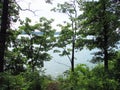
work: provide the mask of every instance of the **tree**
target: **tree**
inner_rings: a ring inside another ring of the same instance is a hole
[[[78,22],[79,24],[78,19],[78,7],[79,9],[78,3],[81,3],[77,0],[73,0],[70,2],[66,2],[63,4],[58,4],[58,7],[53,9],[55,11],[59,11],[59,12],[67,14],[70,21],[71,22],[66,22],[65,20],[64,25],[59,24],[58,26],[61,28],[61,31],[58,38],[57,38],[59,43],[58,43],[55,45],[59,48],[62,48],[63,50],[61,54],[59,55],[63,56],[66,55],[70,61],[71,65],[71,70],[73,79],[75,77],[74,74],[74,66],[75,54],[75,50],[77,45],[76,40],[77,42],[77,37],[80,37],[81,34],[78,35],[77,33],[78,31]],[[74,85],[72,85],[71,88],[71,90],[75,89],[74,88]],[[71,85],[73,81],[74,82],[72,78],[71,79],[70,83]],[[82,49],[82,45],[78,44],[81,45],[78,47]]]
[[[0,8],[2,12],[0,12],[0,14],[1,18],[0,16],[1,21],[0,19],[1,25],[0,29],[1,27],[0,34],[0,65],[1,63],[0,68],[0,72],[3,72],[4,71],[5,59],[4,60],[5,56],[5,53],[7,50],[6,51],[7,47],[8,44],[10,39],[8,39],[11,34],[10,32],[12,32],[12,28],[11,30],[10,27],[11,22],[16,22],[18,19],[18,13],[19,15],[18,11],[19,11],[15,3],[13,2],[15,1],[9,0],[3,0],[1,1],[0,2]]]
[[[120,21],[119,23],[119,21],[118,17],[111,9],[111,7],[112,3],[108,0],[101,0],[97,1],[92,1],[84,2],[83,7],[83,14],[78,18],[81,19],[82,19],[81,27],[84,38],[86,38],[85,42],[87,47],[90,49],[98,48],[97,49],[99,50],[95,53],[94,54],[94,58],[93,56],[92,62],[99,62],[104,61],[104,68],[107,72],[108,68],[108,60],[112,59],[115,54],[115,49],[117,46],[120,36],[118,30]]]
[[[74,64],[75,54],[74,56],[76,43],[77,38],[75,37],[77,37],[78,23],[77,19],[78,15],[78,10],[77,12],[78,6],[78,1],[76,0],[74,0],[70,2],[66,2],[63,4],[58,4],[58,7],[53,9],[54,11],[58,11],[58,12],[67,14],[70,21],[71,22],[66,22],[65,20],[64,25],[59,24],[58,26],[61,28],[60,36],[59,34],[58,41],[60,43],[57,43],[57,47],[62,48],[63,48],[63,51],[60,55],[62,56],[67,55],[67,56],[69,59],[71,63],[71,71],[74,72]],[[71,47],[71,48],[69,47],[70,45]]]
[[[56,40],[54,36],[55,31],[56,30],[52,29],[51,24],[53,20],[47,20],[47,19],[43,17],[41,18],[40,18],[39,22],[33,25],[30,25],[31,20],[28,18],[26,18],[26,20],[23,24],[23,25],[19,27],[20,31],[21,31],[26,35],[28,35],[28,37],[21,36],[23,37],[20,38],[15,41],[19,40],[17,41],[19,41],[19,48],[21,52],[23,57],[25,57],[27,61],[26,62],[26,63],[34,73],[34,70],[43,67],[43,62],[47,60],[50,60],[51,58],[50,54],[48,54],[48,51],[52,49],[54,45],[54,41]]]
[[[6,36],[6,32],[9,27],[9,22],[8,24],[9,20],[8,18],[10,17],[8,17],[9,13],[8,12],[8,8],[9,0],[4,0],[3,3],[2,7],[3,5],[2,10],[1,24],[0,37],[0,72],[3,72],[4,70],[4,58],[5,50]]]

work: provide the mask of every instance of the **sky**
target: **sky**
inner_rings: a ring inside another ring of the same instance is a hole
[[[66,1],[70,1],[68,0],[52,0],[52,3],[54,4],[51,4],[45,3],[45,0],[19,0],[19,2],[18,2],[22,9],[29,9],[36,12],[35,13],[35,14],[29,11],[20,11],[20,18],[24,20],[26,17],[30,17],[28,18],[32,19],[32,23],[34,23],[38,22],[40,17],[46,17],[48,19],[54,19],[54,20],[53,24],[52,24],[55,29],[57,28],[56,25],[58,24],[62,24],[64,20],[65,21],[68,21],[68,17],[67,14],[66,14],[55,12],[52,11],[52,13],[50,10],[58,5],[56,4],[58,3],[62,3]]]

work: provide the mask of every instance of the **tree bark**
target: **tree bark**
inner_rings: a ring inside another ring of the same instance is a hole
[[[108,43],[107,30],[106,29],[108,28],[105,28],[104,33],[104,67],[105,71],[108,71]]]
[[[103,11],[104,9],[103,14],[103,30],[104,34],[103,32],[104,36],[104,43],[103,41],[104,45],[103,47],[104,51],[104,67],[105,71],[108,71],[108,27],[106,19],[106,13],[105,15],[106,9],[106,4],[105,0],[103,2]]]
[[[3,72],[4,70],[4,60],[5,52],[5,48],[6,44],[5,46],[6,40],[6,32],[8,28],[8,6],[9,0],[3,0],[3,4],[2,13],[1,24],[0,37],[0,72]]]
[[[71,71],[74,72],[74,55],[75,43],[75,36],[73,36],[72,47],[72,53],[71,66]]]

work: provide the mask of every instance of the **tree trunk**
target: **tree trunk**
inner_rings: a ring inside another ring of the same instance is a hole
[[[3,0],[3,4],[2,13],[1,24],[0,37],[0,72],[3,72],[4,70],[4,60],[5,50],[6,36],[6,32],[8,28],[8,6],[9,0]]]
[[[71,63],[71,67],[72,77],[74,73],[74,55],[75,43],[75,35],[73,35],[72,48],[72,54]],[[72,85],[71,90],[74,90],[74,87]]]
[[[104,67],[105,71],[108,71],[108,54],[107,50],[104,50]]]
[[[107,30],[104,30],[104,67],[105,71],[108,71],[108,43]]]
[[[103,14],[103,29],[104,39],[104,43],[103,41],[104,45],[103,47],[104,51],[104,67],[105,71],[108,71],[108,27],[106,19],[106,13],[105,15],[106,9],[106,4],[105,0],[103,2],[103,11],[104,9]]]
[[[74,55],[75,43],[75,36],[73,36],[72,47],[72,53],[71,66],[71,71],[74,72]]]

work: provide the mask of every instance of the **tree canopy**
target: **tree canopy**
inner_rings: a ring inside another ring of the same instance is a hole
[[[69,21],[66,21],[62,24],[56,25],[61,29],[57,37],[55,34],[58,30],[53,27],[52,25],[54,21],[53,19],[48,19],[44,17],[39,17],[39,22],[32,23],[32,18],[27,17],[23,21],[19,16],[19,10],[23,10],[22,9],[17,2],[18,1],[12,0],[2,0],[0,3],[0,88],[3,90],[54,90],[52,89],[59,90],[118,90],[120,87],[120,67],[119,69],[120,61],[120,53],[119,49],[120,31],[120,0],[94,0],[90,1],[82,0],[73,0],[62,4],[58,4],[53,10],[56,12],[67,14]],[[70,61],[71,66],[70,70],[65,71],[63,74],[53,79],[51,76],[47,75],[43,69],[45,61],[50,61],[52,58],[52,53],[48,52],[53,49],[54,50],[53,54],[58,52],[60,56],[67,56]],[[93,55],[91,62],[94,63],[100,62],[92,68],[89,68],[88,65],[82,64],[74,65],[75,55],[75,51],[80,52],[85,48],[90,50],[96,49]],[[20,24],[17,29],[12,28],[11,25],[12,22],[16,23],[19,22]],[[46,4],[47,3],[55,4],[50,0],[46,0]],[[59,48],[63,49],[59,52]],[[32,10],[26,9],[27,10],[33,12]]]

